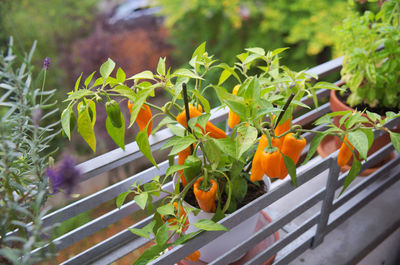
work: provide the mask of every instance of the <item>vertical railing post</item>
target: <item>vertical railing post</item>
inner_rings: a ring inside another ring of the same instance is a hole
[[[324,198],[322,202],[320,218],[317,224],[316,234],[312,243],[312,248],[314,248],[322,242],[325,235],[329,217],[332,209],[334,196],[340,171],[340,167],[337,164],[335,158],[330,158],[329,167],[329,171],[328,178],[326,184],[326,189]]]

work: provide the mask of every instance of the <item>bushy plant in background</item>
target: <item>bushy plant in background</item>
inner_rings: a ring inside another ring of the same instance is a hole
[[[55,150],[49,149],[50,143],[59,132],[59,121],[45,126],[40,126],[58,112],[54,98],[55,90],[44,91],[41,82],[49,62],[47,57],[43,70],[36,81],[33,77],[32,72],[34,68],[31,64],[35,45],[31,49],[30,53],[22,56],[15,53],[12,38],[8,51],[4,54],[0,52],[0,89],[1,93],[0,104],[0,150],[0,264],[34,264],[51,256],[50,233],[52,226],[44,227],[41,219],[48,211],[43,208],[48,196],[48,179],[45,175],[45,170],[49,162],[50,156]],[[38,248],[48,245],[41,251],[33,251]]]
[[[346,17],[356,9],[356,5],[349,5],[347,0],[325,0],[321,1],[303,0],[289,0],[261,1],[251,0],[243,1],[235,0],[231,1],[197,0],[190,1],[180,0],[173,1],[165,0],[152,0],[156,4],[162,6],[161,14],[165,16],[165,23],[171,34],[170,40],[176,47],[175,57],[180,62],[189,57],[194,47],[206,40],[209,44],[210,51],[223,61],[233,63],[235,58],[231,55],[238,53],[246,47],[258,46],[267,49],[272,49],[287,46],[291,46],[287,59],[285,63],[296,69],[302,69],[330,59],[330,48],[334,41],[333,26],[338,25]]]

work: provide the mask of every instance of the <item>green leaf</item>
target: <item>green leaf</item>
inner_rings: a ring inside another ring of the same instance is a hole
[[[375,84],[376,82],[376,72],[375,65],[373,64],[367,64],[366,67],[366,73],[367,79],[371,82]]]
[[[397,133],[390,131],[389,132],[391,140],[392,143],[394,147],[398,154],[400,154],[400,133]]]
[[[237,144],[236,148],[238,151],[237,157],[235,157],[239,160],[241,158],[242,154],[249,150],[251,148],[252,148],[257,139],[258,132],[256,128],[251,126],[242,126],[238,128],[237,133]]]
[[[149,239],[150,239],[149,232],[142,229],[133,228],[129,228],[129,232],[130,231],[134,234],[139,235],[137,236],[143,237]]]
[[[87,88],[91,81],[95,73],[95,71],[85,79],[84,84],[86,88]]]
[[[337,85],[327,82],[320,82],[316,83],[313,87],[315,89],[328,89],[332,90],[345,91],[345,88],[336,86]]]
[[[165,177],[166,175],[166,177],[180,170],[182,170],[188,167],[189,166],[181,165],[172,165],[174,166],[170,166],[166,171]]]
[[[122,83],[125,82],[126,78],[126,75],[124,71],[119,67],[117,71],[116,78],[118,83]]]
[[[157,212],[163,215],[171,215],[175,216],[175,208],[171,203],[167,203],[169,204],[166,204],[157,208]]]
[[[203,142],[204,146],[204,150],[206,154],[206,156],[210,162],[211,163],[219,163],[217,162],[221,161],[221,153],[215,142],[211,141],[205,141]],[[186,174],[185,175],[186,177]]]
[[[132,79],[136,80],[145,79],[155,80],[152,72],[148,70],[141,72],[132,76],[127,79],[128,80],[132,80]]]
[[[349,141],[359,153],[362,158],[367,159],[367,155],[368,151],[369,143],[367,135],[361,130],[355,130],[357,131],[353,131],[349,132],[347,136]]]
[[[152,134],[156,134],[154,133],[156,132],[162,127],[169,124],[175,124],[177,123],[175,119],[174,121],[171,117],[167,116],[165,116],[158,124],[156,128],[152,130]]]
[[[96,152],[96,139],[94,131],[92,122],[90,118],[88,105],[87,105],[84,110],[79,113],[78,118],[78,132],[88,144],[93,151],[94,152]]]
[[[240,117],[241,120],[246,120],[246,116],[247,110],[245,105],[241,103],[233,101],[228,101],[230,100],[226,101],[225,101],[229,108],[231,110]]]
[[[69,140],[71,139],[70,127],[70,123],[72,108],[72,106],[70,106],[64,110],[61,115],[61,124],[63,129]]]
[[[147,130],[143,130],[143,131],[138,132],[136,136],[136,141],[140,150],[147,159],[157,168],[159,168],[155,161],[153,156],[151,150],[147,134]]]
[[[280,48],[276,49],[273,51],[272,52],[272,56],[274,56],[290,48],[288,47],[284,47],[286,48]]]
[[[93,93],[89,90],[87,89],[81,89],[77,90],[78,91],[68,93],[69,95],[67,99],[69,101],[71,101],[77,99],[81,99],[81,98],[91,94]]]
[[[178,140],[174,143],[173,147],[169,154],[170,155],[175,155],[182,151],[188,147],[192,144],[196,142],[196,140],[193,136],[189,135],[184,137],[183,137]]]
[[[233,158],[236,158],[236,146],[234,141],[229,137],[225,138],[219,139],[212,139],[216,145],[224,154],[228,155]]]
[[[163,252],[169,246],[166,244],[160,245],[156,244],[158,245],[154,245],[146,249],[143,253],[133,264],[134,265],[145,265],[149,263],[152,260],[159,256],[161,252]]]
[[[200,229],[208,231],[229,231],[226,227],[220,224],[208,219],[202,219],[192,225]]]
[[[292,182],[294,186],[297,186],[297,179],[296,170],[296,166],[291,158],[287,156],[282,153],[281,153],[284,160],[285,165],[288,172],[291,178]]]
[[[103,78],[106,79],[108,78],[114,69],[115,67],[115,62],[108,58],[108,60],[104,63],[101,65],[100,69],[100,73]]]
[[[353,159],[353,163],[351,168],[345,179],[344,183],[343,188],[339,196],[340,196],[351,183],[357,176],[359,173],[361,169],[361,162],[356,159]],[[353,158],[355,158],[354,155]]]
[[[326,135],[327,134],[323,134],[317,133],[312,140],[310,144],[309,150],[305,159],[303,163],[301,164],[305,165],[313,156],[321,142]]]
[[[162,245],[167,243],[169,237],[168,230],[168,223],[166,223],[160,227],[157,232],[155,238],[158,245]]]
[[[150,88],[140,90],[136,95],[136,98],[134,102],[133,102],[131,115],[129,127],[131,127],[135,121],[140,110],[142,106],[146,100],[150,95],[150,94],[154,92],[154,88],[150,87]]]
[[[247,193],[247,182],[245,178],[238,176],[234,178],[233,178],[231,182],[232,184],[232,194],[234,198],[240,202],[242,201]]]
[[[82,72],[81,74],[78,79],[77,79],[74,87],[74,91],[77,91],[79,89],[79,85],[82,77]]]
[[[132,89],[124,85],[118,85],[114,87],[110,90],[117,93],[118,93],[122,96],[126,97],[127,98],[132,102],[135,102],[136,96],[136,95]]]
[[[148,197],[148,193],[146,192],[142,192],[144,193],[141,193],[135,196],[134,199],[137,204],[140,208],[144,210],[147,202]]]
[[[157,66],[157,73],[161,76],[165,76],[166,72],[166,68],[165,63],[166,58],[160,58]]]
[[[220,85],[225,81],[231,76],[231,72],[230,71],[225,69],[226,70],[223,70],[219,78],[218,85]]]
[[[253,48],[246,48],[245,50],[259,55],[264,56],[265,54],[265,50],[261,48],[257,47]]]
[[[107,116],[106,121],[106,128],[108,133],[113,140],[118,146],[124,150],[125,150],[124,138],[125,136],[125,122],[123,114],[120,112],[122,126],[118,128],[113,125],[110,119],[111,118]]]
[[[380,120],[381,116],[378,114],[371,112],[367,110],[366,113],[368,117],[372,122],[376,122],[376,121]]]
[[[117,208],[120,208],[125,201],[126,197],[131,193],[131,191],[128,191],[124,192],[118,195],[118,197],[116,199],[116,204]]]
[[[168,124],[167,126],[171,131],[174,135],[181,137],[184,137],[186,129],[182,127],[171,124]]]
[[[187,77],[195,79],[199,79],[203,80],[203,78],[193,72],[188,69],[187,69],[181,68],[183,69],[179,69],[174,72],[172,76],[174,77],[176,76]]]
[[[243,64],[247,64],[252,62],[257,59],[262,57],[262,55],[256,54],[252,54],[247,57],[246,58],[243,63]]]
[[[205,52],[206,42],[204,42],[200,44],[195,50],[192,56],[192,58],[197,57],[195,56],[199,57],[203,56],[203,55]]]
[[[367,137],[368,141],[368,150],[370,149],[374,141],[374,136],[375,138],[372,128],[370,129],[359,129],[362,130]]]

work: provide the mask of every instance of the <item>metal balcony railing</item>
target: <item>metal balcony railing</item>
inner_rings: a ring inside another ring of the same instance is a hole
[[[306,250],[320,244],[327,233],[331,231],[358,210],[399,179],[400,172],[399,163],[400,158],[397,154],[394,159],[356,185],[351,187],[339,199],[334,195],[336,190],[341,188],[347,173],[341,173],[336,161],[337,151],[323,159],[315,158],[306,165],[298,168],[298,186],[302,186],[318,175],[324,172],[328,174],[326,185],[304,200],[299,202],[291,209],[276,218],[245,241],[211,263],[214,264],[227,264],[256,245],[270,235],[291,222],[297,217],[318,203],[322,202],[320,209],[314,215],[291,231],[283,236],[271,246],[263,250],[246,264],[260,264],[287,246],[292,246],[284,256],[278,256],[273,264],[286,264]],[[136,181],[144,183],[150,181],[153,176],[165,174],[169,161],[159,162],[159,169],[152,167],[126,179],[51,213],[44,218],[45,225],[64,221],[113,199],[126,190]],[[128,254],[134,250],[148,243],[148,239],[142,238],[125,229],[64,262],[63,264],[109,264]],[[140,210],[134,201],[130,201],[119,209],[115,209],[55,239],[56,250],[59,251]],[[136,160],[143,157],[135,141],[126,146],[126,150],[116,149],[78,165],[84,173],[83,181]],[[272,187],[272,190],[219,222],[229,229],[234,227],[296,189],[287,178]],[[150,264],[173,264],[177,262],[219,236],[224,232],[204,232],[194,239],[169,251]],[[332,72],[338,71],[341,67],[342,58],[338,58],[308,70],[321,78]],[[308,124],[324,114],[330,112],[329,104],[327,103],[295,119],[294,123],[304,125]],[[152,151],[158,150],[172,135],[168,128],[158,132],[149,138]],[[393,151],[393,146],[389,144],[369,157],[368,161],[363,162],[362,170],[375,164]],[[340,215],[331,216],[331,213],[341,207],[363,190],[364,197]],[[219,109],[212,112],[211,121],[216,122],[227,120],[228,109]],[[131,227],[142,228],[152,220],[150,216]],[[391,174],[377,184],[374,181],[381,176],[383,171]],[[328,97],[330,91],[320,91],[318,95],[319,100]],[[392,127],[400,123],[399,119],[390,122],[387,126]],[[307,132],[304,136],[309,144],[313,136]],[[311,104],[312,100],[305,97],[302,101],[307,104]],[[172,190],[172,183],[167,183],[165,189]],[[365,188],[373,183],[373,188],[365,192]],[[376,132],[375,137],[379,136],[383,132]],[[307,145],[303,154],[309,149]],[[322,129],[323,125],[315,128]]]

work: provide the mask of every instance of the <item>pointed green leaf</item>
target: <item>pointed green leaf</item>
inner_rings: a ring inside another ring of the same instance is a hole
[[[251,126],[242,126],[238,128],[237,133],[237,145],[236,149],[238,150],[238,153],[236,158],[239,160],[241,158],[242,154],[249,150],[251,148],[252,148],[257,139],[258,132],[256,128]]]
[[[353,159],[353,163],[351,168],[345,179],[344,183],[343,188],[339,196],[343,193],[346,189],[357,176],[359,173],[361,169],[361,162],[357,160],[358,159]],[[353,157],[354,158],[354,154]]]
[[[135,196],[134,199],[137,204],[141,209],[145,209],[145,208],[147,201],[148,197],[148,193],[146,192],[142,192],[144,193],[141,193]]]
[[[208,219],[202,219],[192,225],[200,229],[208,231],[229,231],[226,227],[220,224]]]
[[[287,156],[282,153],[281,153],[284,160],[285,165],[288,172],[291,178],[292,182],[294,186],[297,186],[297,179],[296,170],[296,166],[291,158]]]
[[[136,141],[140,150],[143,154],[154,166],[158,168],[158,166],[152,154],[148,138],[147,134],[147,130],[143,130],[143,131],[138,132],[136,136]]]
[[[361,130],[357,130],[355,131],[349,132],[347,136],[350,142],[359,153],[362,158],[367,159],[367,155],[369,146],[369,143],[367,135]]]
[[[170,203],[169,203],[167,204],[166,204],[157,208],[157,212],[163,215],[175,215],[175,210],[174,206]]]
[[[157,73],[161,76],[165,76],[166,73],[165,58],[159,58],[159,61],[157,67]]]
[[[62,127],[69,140],[70,140],[71,136],[70,129],[70,123],[72,108],[72,106],[70,106],[63,111],[61,115],[61,121]]]
[[[124,71],[119,67],[117,71],[116,78],[118,83],[122,83],[125,82],[126,78],[126,75]]]
[[[95,153],[96,151],[96,139],[94,131],[92,122],[90,118],[89,112],[89,108],[87,105],[84,111],[79,112],[78,119],[78,132],[88,144]]]
[[[108,78],[114,69],[115,67],[115,62],[108,58],[108,60],[104,63],[101,65],[100,69],[100,73],[103,78],[106,79]]]
[[[190,166],[180,165],[172,165],[174,166],[170,166],[166,171],[166,172],[165,176],[167,177],[172,174],[180,170],[182,170],[189,167]]]
[[[92,79],[94,74],[95,74],[95,71],[85,79],[84,84],[86,88],[87,88],[90,83]]]
[[[154,77],[152,72],[148,70],[141,72],[132,76],[127,79],[128,80],[129,80],[136,79],[134,80],[147,79],[154,80]]]
[[[74,87],[74,91],[77,91],[79,88],[80,83],[82,76],[82,72],[81,74],[78,79],[77,79]]]
[[[303,163],[302,163],[303,165],[307,163],[313,156],[321,142],[326,135],[327,134],[323,134],[317,133],[312,140],[310,144],[309,150],[305,159]]]
[[[154,92],[154,88],[152,87],[149,88],[140,90],[136,95],[135,101],[133,102],[131,115],[129,127],[131,127],[135,121],[140,110],[147,98]]]
[[[163,245],[167,243],[169,237],[168,230],[168,223],[163,224],[158,230],[156,234],[156,238],[155,238],[158,245]]]
[[[109,117],[106,118],[106,128],[108,133],[115,143],[124,150],[125,150],[124,138],[125,136],[125,122],[123,114],[120,112],[122,126],[118,128],[113,125]]]
[[[390,131],[389,132],[391,140],[392,143],[394,147],[398,154],[400,154],[400,133],[397,133]]]
[[[116,204],[117,208],[120,208],[125,201],[126,197],[131,193],[131,191],[128,191],[124,192],[118,195],[118,197],[116,199]]]

